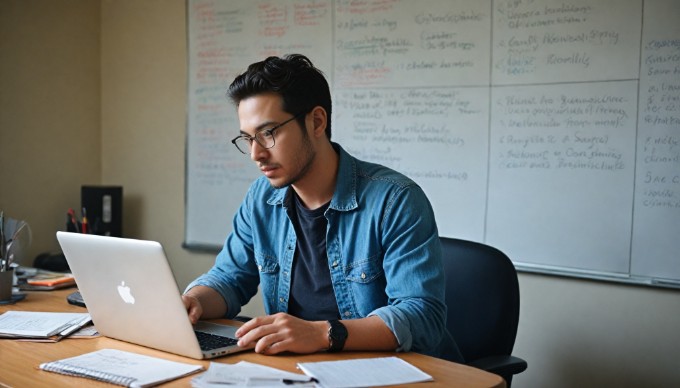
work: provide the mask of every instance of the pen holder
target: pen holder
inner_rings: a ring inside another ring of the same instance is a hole
[[[11,301],[13,296],[12,293],[14,273],[14,269],[12,268],[6,271],[0,271],[0,303],[4,301],[6,303]]]

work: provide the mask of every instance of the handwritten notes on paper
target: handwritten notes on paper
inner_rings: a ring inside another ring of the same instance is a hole
[[[267,56],[298,52],[308,55],[327,76],[333,90],[332,138],[358,157],[384,164],[407,174],[421,185],[433,203],[441,235],[485,242],[505,250],[516,262],[562,270],[591,271],[623,277],[639,275],[680,281],[680,239],[680,63],[680,5],[674,0],[571,0],[556,2],[539,0],[449,1],[365,0],[230,1],[198,0],[190,2],[190,95],[187,182],[187,244],[220,246],[249,183],[259,175],[248,157],[239,153],[228,141],[239,133],[236,112],[223,95],[229,82],[249,64]]]

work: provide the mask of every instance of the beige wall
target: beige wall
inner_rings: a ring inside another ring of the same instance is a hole
[[[58,250],[55,232],[64,228],[66,211],[71,207],[77,210],[80,205],[80,185],[85,184],[98,184],[101,179],[100,82],[100,7],[97,1],[0,0],[0,207],[7,216],[26,220],[32,228],[34,240],[28,255],[29,262],[39,252]]]
[[[102,175],[105,184],[121,184],[124,188],[124,233],[128,236],[157,240],[165,246],[180,283],[184,285],[210,265],[212,257],[208,255],[190,255],[181,248],[184,229],[184,161],[186,92],[187,88],[185,6],[183,1],[129,1],[107,0],[102,2]]]
[[[124,229],[126,236],[158,240],[165,246],[181,288],[212,264],[213,255],[189,253],[181,248],[184,230],[184,159],[186,112],[186,21],[184,0],[44,0],[40,1],[0,0],[0,191],[0,206],[13,216],[29,219],[35,232],[35,252],[56,248],[53,232],[62,227],[64,210],[79,203],[79,186],[84,183],[122,184],[125,192]],[[520,274],[522,310],[515,353],[529,360],[529,370],[515,378],[514,387],[661,387],[680,382],[680,294],[676,291],[536,275]],[[90,161],[84,164],[76,154],[85,152]],[[259,300],[247,312],[261,312]]]

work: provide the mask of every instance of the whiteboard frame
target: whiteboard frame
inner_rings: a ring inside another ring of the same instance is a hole
[[[625,274],[619,274],[562,267],[558,267],[513,261],[514,266],[518,272],[582,279],[619,283],[631,285],[645,286],[680,290],[680,280],[667,279]]]

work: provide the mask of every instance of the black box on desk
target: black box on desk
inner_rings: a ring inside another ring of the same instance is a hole
[[[122,237],[122,220],[123,210],[122,206],[123,190],[122,186],[81,186],[81,206],[86,209],[88,222],[92,233],[107,236]]]

